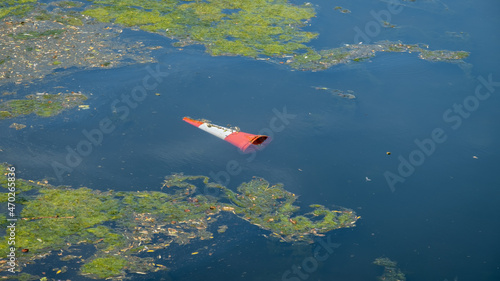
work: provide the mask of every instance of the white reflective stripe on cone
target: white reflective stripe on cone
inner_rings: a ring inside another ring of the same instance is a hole
[[[221,126],[205,123],[204,123],[198,127],[198,128],[207,132],[221,139],[225,139],[228,136],[236,131]]]

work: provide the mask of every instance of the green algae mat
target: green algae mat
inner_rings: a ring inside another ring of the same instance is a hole
[[[228,227],[217,222],[224,216],[235,217],[260,228],[263,235],[289,243],[298,242],[311,243],[315,237],[336,229],[354,227],[359,217],[352,210],[341,208],[333,210],[321,205],[311,205],[308,212],[303,212],[296,203],[297,196],[285,190],[282,184],[272,185],[260,177],[241,184],[235,192],[212,181],[206,176],[168,175],[156,191],[125,192],[93,190],[85,187],[77,188],[51,186],[45,181],[14,179],[15,169],[3,163],[0,184],[3,188],[1,203],[9,212],[0,215],[1,224],[4,229],[14,225],[14,229],[8,232],[0,245],[1,256],[15,255],[17,260],[15,266],[17,272],[22,270],[25,264],[58,254],[63,261],[74,259],[81,261],[80,274],[93,278],[123,278],[129,273],[145,273],[168,269],[168,265],[157,263],[153,257],[142,257],[140,253],[148,253],[166,249],[173,244],[185,245],[193,241],[216,239],[217,233],[225,232]],[[93,255],[84,259],[73,254],[74,250],[87,245],[93,245]],[[0,263],[0,272],[13,268],[11,262]],[[11,238],[13,232],[16,239]]]
[[[43,92],[45,93],[37,93],[26,96],[25,99],[16,99],[10,100],[0,103],[0,120],[9,118],[13,118],[26,115],[35,114],[42,117],[48,117],[57,115],[63,111],[71,109],[77,106],[82,106],[83,101],[87,100],[87,96],[79,92],[50,94]]]
[[[284,0],[236,0],[232,1],[218,0],[197,1],[171,0],[160,1],[154,0],[98,0],[85,2],[61,1],[43,3],[33,0],[9,0],[0,4],[0,32],[8,36],[0,36],[0,45],[2,49],[0,56],[0,84],[8,82],[21,83],[36,78],[42,78],[59,68],[110,68],[125,64],[155,62],[149,51],[163,46],[146,47],[142,42],[126,42],[119,36],[124,27],[162,35],[174,40],[173,46],[181,49],[186,46],[195,44],[204,45],[205,51],[214,56],[243,56],[278,64],[287,65],[291,70],[320,71],[339,64],[359,63],[382,52],[417,52],[422,60],[462,63],[469,55],[467,51],[433,50],[424,44],[409,44],[397,41],[383,41],[370,44],[356,44],[318,50],[308,44],[320,34],[310,30],[311,20],[317,15],[311,2],[296,6]],[[394,25],[383,23],[388,29]]]
[[[135,26],[147,31],[159,33],[180,40],[175,45],[182,46],[193,44],[203,44],[211,55],[237,55],[255,57],[289,58],[285,60],[276,60],[276,62],[285,63],[296,69],[307,70],[321,70],[337,64],[361,60],[368,57],[374,56],[373,52],[422,52],[421,59],[447,61],[460,60],[468,56],[468,52],[436,51],[429,51],[417,45],[409,45],[398,42],[387,42],[364,45],[356,45],[318,51],[305,45],[320,34],[302,30],[316,14],[311,3],[306,3],[300,6],[293,5],[284,0],[240,0],[230,1],[218,0],[196,1],[126,1],[100,0],[83,12],[101,22],[111,22],[129,27]]]

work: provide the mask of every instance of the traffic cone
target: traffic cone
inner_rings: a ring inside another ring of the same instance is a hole
[[[223,127],[218,125],[212,124],[205,120],[196,120],[188,117],[184,117],[183,120],[188,123],[219,138],[224,140],[239,148],[242,152],[249,152],[253,150],[258,146],[267,143],[266,140],[270,140],[268,136],[262,135],[256,135],[238,131],[234,129]]]

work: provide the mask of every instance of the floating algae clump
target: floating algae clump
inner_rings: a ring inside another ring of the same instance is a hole
[[[26,222],[23,222],[16,242],[23,247],[28,249],[33,252],[41,252],[45,250],[51,250],[63,247],[66,243],[71,242],[75,243],[86,237],[94,236],[98,238],[103,237],[101,236],[94,234],[91,227],[113,219],[115,214],[118,214],[118,200],[110,196],[106,193],[100,193],[87,188],[71,189],[57,189],[41,188],[36,200],[27,202],[22,211],[21,215]],[[41,229],[53,230],[57,229],[57,231],[44,231]],[[104,241],[106,245],[110,243],[109,241]]]
[[[295,195],[285,190],[282,185],[270,186],[267,181],[257,178],[240,185],[236,193],[221,185],[209,181],[209,177],[175,174],[166,178],[161,191],[149,192],[103,192],[86,188],[53,187],[44,181],[39,182],[16,179],[16,239],[15,250],[19,271],[25,263],[32,263],[54,251],[73,257],[72,252],[79,249],[80,245],[93,245],[95,250],[90,257],[85,258],[79,273],[94,278],[123,278],[129,273],[140,273],[164,270],[168,268],[155,259],[143,254],[167,248],[172,244],[184,245],[193,240],[213,239],[214,234],[208,230],[217,229],[217,225],[210,227],[222,216],[236,216],[271,233],[285,241],[312,241],[312,237],[334,229],[353,226],[358,218],[351,210],[330,210],[320,205],[312,205],[313,212],[302,215],[296,215],[300,208],[293,203],[297,200]],[[1,165],[0,186],[7,188],[7,165]],[[218,197],[204,195],[199,191],[200,186],[221,193]],[[0,245],[0,254],[6,256],[8,252],[8,239],[6,235]],[[221,225],[217,232],[223,232],[232,225]],[[0,272],[8,270],[8,264],[0,264]],[[2,225],[8,224],[4,215],[0,221]]]
[[[348,9],[345,9],[339,6],[337,6],[333,8],[335,9],[333,10],[337,10],[342,13],[347,14],[352,12]]]
[[[383,281],[405,281],[406,279],[405,274],[401,272],[401,271],[397,266],[397,262],[395,262],[386,257],[380,257],[376,259],[375,258],[374,264],[384,267],[384,271],[382,276],[377,277],[378,280]]]
[[[223,193],[222,198],[230,201],[222,207],[222,210],[231,212],[250,223],[272,232],[274,236],[278,237],[285,241],[310,241],[310,236],[340,228],[352,227],[358,218],[352,210],[337,210],[331,211],[321,205],[310,205],[314,210],[303,215],[294,215],[300,208],[293,203],[298,199],[294,194],[285,190],[281,184],[271,185],[265,180],[260,178],[256,178],[247,183],[243,183],[238,187],[236,192],[218,184],[210,183],[208,178],[203,176],[187,176],[177,175],[166,179],[165,185],[170,186],[180,186],[193,188],[193,186],[185,181],[190,180],[203,179],[207,188],[218,188]]]
[[[469,53],[464,51],[454,51],[440,50],[430,51],[426,50],[422,50],[419,56],[421,58],[426,60],[435,61],[449,61],[460,60],[465,58],[469,56]]]
[[[157,32],[178,40],[174,45],[181,47],[192,44],[203,44],[211,55],[238,55],[254,57],[274,57],[273,62],[288,64],[293,68],[303,70],[322,70],[341,63],[358,62],[374,56],[376,52],[422,52],[421,58],[434,61],[439,60],[450,62],[460,60],[468,56],[468,52],[438,51],[424,51],[420,45],[410,45],[397,42],[381,42],[370,45],[347,45],[343,47],[318,51],[305,45],[319,34],[301,30],[316,13],[309,3],[299,6],[293,5],[284,0],[247,0],[225,1],[221,0],[191,1],[172,0],[168,1],[128,1],[98,0],[83,13],[103,22],[111,22],[128,27],[137,27],[150,32]],[[339,6],[334,9],[348,12]],[[387,27],[395,27],[387,23]]]
[[[310,49],[307,53],[301,54],[297,54],[290,58],[285,62],[293,68],[303,70],[310,70],[314,71],[323,70],[335,65],[363,61],[375,56],[377,52],[404,52],[411,53],[413,52],[420,53],[419,57],[422,59],[432,61],[455,62],[461,63],[463,59],[468,57],[470,53],[463,51],[446,51],[442,50],[436,51],[431,51],[427,50],[428,46],[421,44],[404,44],[401,42],[382,41],[374,44],[365,44],[347,45],[342,47],[318,51]]]
[[[122,271],[122,269],[128,264],[125,258],[117,256],[107,256],[105,257],[95,259],[88,263],[83,266],[81,270],[83,274],[92,274],[88,277],[96,277],[102,279],[111,277],[119,275]]]
[[[167,36],[181,40],[177,46],[183,46],[191,44],[203,44],[212,55],[240,55],[254,57],[261,55],[272,56],[279,56],[293,53],[298,50],[308,48],[303,44],[316,37],[316,33],[302,31],[297,27],[304,26],[309,19],[315,15],[314,10],[307,5],[301,6],[290,5],[286,0],[238,0],[230,1],[218,0],[196,1],[178,1],[174,0],[164,1],[125,1],[101,0],[94,1],[94,5],[83,13],[103,22],[112,22],[129,27],[135,26],[147,31],[163,33]]]
[[[0,3],[0,19],[1,19],[7,16],[20,16],[25,14],[31,10],[32,10],[34,6],[33,4],[37,2],[37,0],[8,0],[6,1],[2,1],[2,3]]]
[[[27,125],[17,123],[13,123],[8,127],[11,128],[15,128],[16,130],[20,130],[25,128],[26,126]]]
[[[26,96],[26,98],[22,100],[10,100],[0,104],[0,119],[11,118],[17,117],[23,115],[28,115],[33,113],[39,116],[48,117],[56,115],[63,111],[77,106],[83,103],[87,98],[84,94],[72,92],[73,93],[63,93],[55,94],[39,93]]]

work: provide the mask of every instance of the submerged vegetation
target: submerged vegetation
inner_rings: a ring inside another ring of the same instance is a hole
[[[62,112],[62,111],[70,109],[82,104],[88,97],[81,93],[70,92],[72,93],[60,93],[56,94],[40,93],[28,95],[25,99],[19,100],[20,99],[6,101],[0,104],[0,119],[12,118],[24,115],[35,114],[42,117],[48,117],[56,115]]]
[[[380,281],[405,281],[406,279],[405,275],[397,266],[397,262],[393,261],[386,257],[380,257],[376,259],[372,262],[376,265],[384,267],[384,271],[382,276],[376,277]]]
[[[176,174],[166,177],[161,191],[133,192],[98,191],[85,188],[54,187],[45,181],[29,181],[16,179],[16,211],[22,208],[16,226],[16,254],[18,258],[18,266],[44,257],[56,250],[65,256],[60,259],[71,260],[79,245],[92,244],[96,251],[89,257],[85,258],[80,273],[93,278],[123,277],[128,273],[167,270],[166,266],[140,253],[148,253],[167,248],[172,244],[185,245],[194,240],[205,240],[214,238],[214,232],[224,233],[229,226],[216,224],[217,220],[223,216],[235,216],[259,227],[270,235],[287,242],[312,242],[312,238],[335,229],[353,227],[359,217],[351,210],[345,209],[331,210],[321,205],[311,205],[312,211],[304,214],[298,214],[300,207],[294,204],[297,199],[296,195],[285,190],[282,185],[271,185],[263,179],[255,178],[239,186],[236,192],[212,181],[207,177]],[[0,185],[7,189],[7,165],[3,164]],[[6,235],[4,243],[0,243],[0,253],[5,257],[9,248]],[[204,189],[220,196],[209,196],[199,191]],[[8,264],[0,264],[0,271],[7,270]],[[6,205],[7,195],[2,200]],[[5,216],[0,221],[6,223]]]
[[[331,94],[332,96],[337,97],[348,99],[356,99],[356,96],[352,93],[355,93],[351,90],[344,91],[342,90],[336,89],[332,89],[325,87],[313,86],[312,88],[319,91],[325,91]]]

